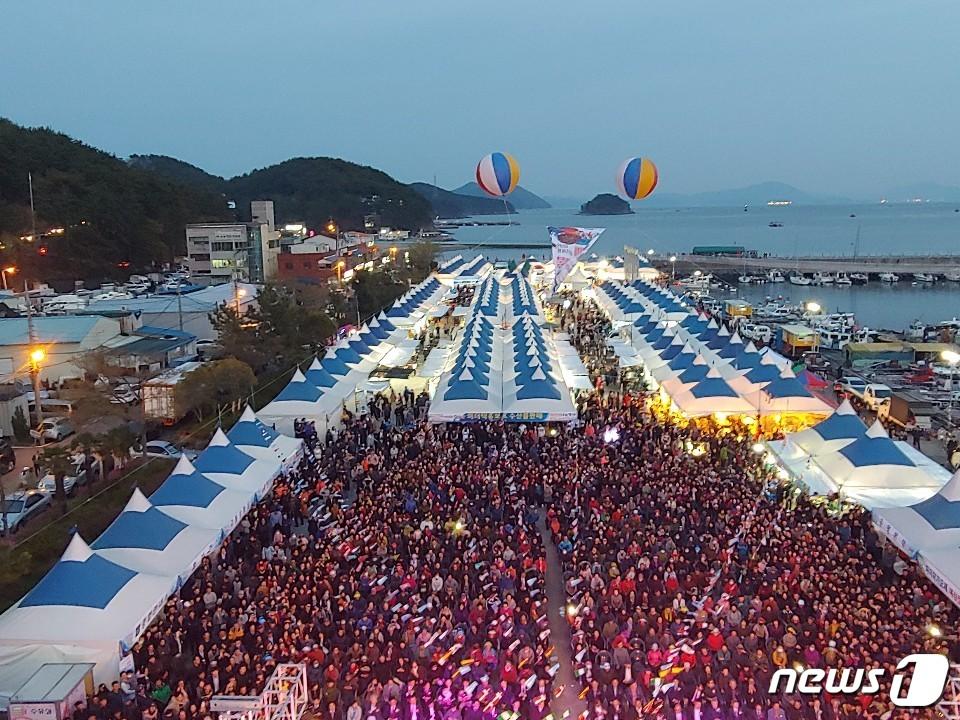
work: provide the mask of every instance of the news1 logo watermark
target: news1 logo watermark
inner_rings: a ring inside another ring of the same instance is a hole
[[[805,669],[785,668],[777,671],[771,679],[768,691],[772,695],[782,692],[786,694],[798,693],[806,695],[831,694],[861,694],[872,695],[881,691],[881,682],[886,676],[886,670],[877,668],[832,668],[828,670],[812,668]],[[898,664],[890,682],[890,700],[894,706],[904,708],[925,708],[933,705],[943,696],[950,668],[947,656],[936,654],[912,654],[902,659]]]

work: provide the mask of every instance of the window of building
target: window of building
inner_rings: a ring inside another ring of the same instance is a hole
[[[212,246],[212,250],[221,252],[225,251],[232,252],[234,249],[234,242],[213,242]]]
[[[230,268],[234,266],[234,262],[230,259],[212,259],[211,264],[213,268]]]
[[[192,236],[187,238],[189,242],[198,244],[209,245],[209,239],[205,236]]]
[[[210,253],[192,253],[190,256],[191,260],[198,261],[206,262],[210,261]]]

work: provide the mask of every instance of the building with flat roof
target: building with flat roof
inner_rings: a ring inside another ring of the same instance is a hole
[[[186,226],[186,263],[194,281],[203,285],[215,285],[237,280],[263,282],[275,276],[277,271],[277,257],[280,251],[280,235],[275,229],[273,201],[255,201],[250,204],[253,221],[246,223],[195,223]]]

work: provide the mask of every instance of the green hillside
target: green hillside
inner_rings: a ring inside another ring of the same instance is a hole
[[[248,212],[251,199],[273,199],[277,218],[286,221],[303,220],[311,227],[321,227],[332,217],[343,230],[363,230],[364,215],[377,213],[382,225],[416,231],[430,224],[433,214],[429,202],[409,187],[398,182],[382,171],[335,158],[296,158],[231,179],[227,182],[226,191],[229,198],[236,201],[239,212]]]
[[[16,263],[25,273],[48,281],[109,276],[118,263],[129,262],[138,269],[154,262],[168,261],[183,251],[185,223],[228,219],[224,198],[211,191],[175,181],[127,164],[122,160],[49,129],[21,127],[0,118],[0,240],[4,244],[3,261]],[[32,242],[20,242],[18,238],[31,232],[28,172],[32,172],[38,233],[54,228],[64,228],[63,233]]]

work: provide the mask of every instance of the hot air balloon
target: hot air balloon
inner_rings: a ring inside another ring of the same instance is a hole
[[[640,200],[650,195],[656,187],[658,180],[658,171],[653,162],[645,158],[630,158],[621,165],[616,176],[618,189],[623,196],[632,200]]]
[[[519,180],[520,172],[518,163],[511,155],[500,152],[494,152],[482,158],[476,169],[476,181],[480,188],[489,195],[498,197],[507,195],[515,189]]]

